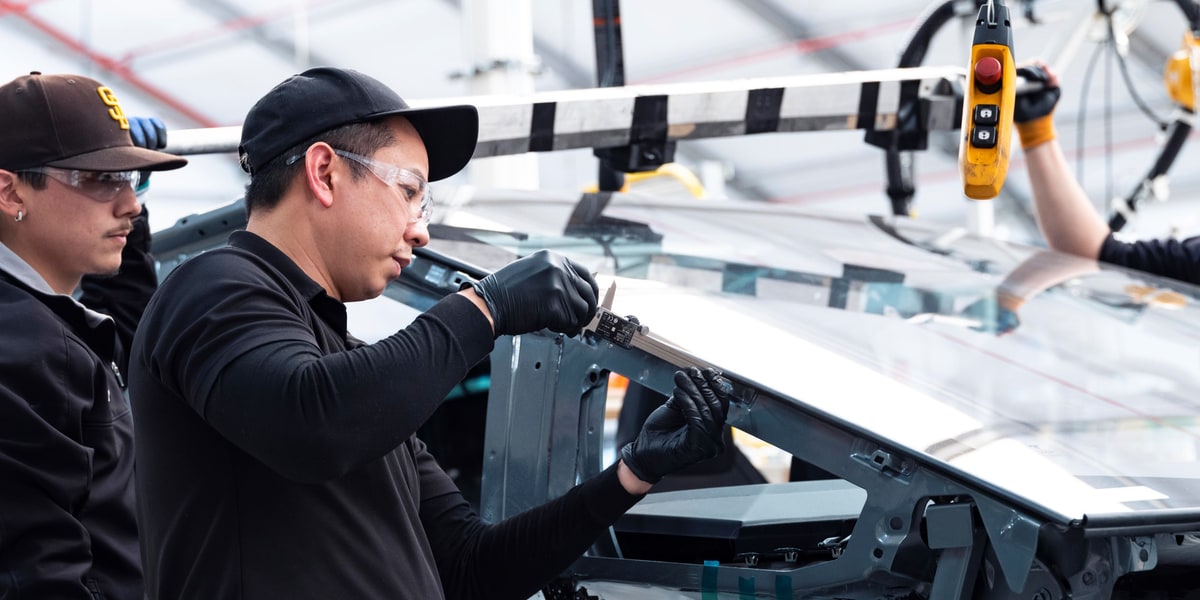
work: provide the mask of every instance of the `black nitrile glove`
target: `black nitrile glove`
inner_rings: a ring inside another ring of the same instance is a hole
[[[1014,106],[1014,123],[1024,123],[1052,114],[1061,95],[1061,88],[1057,86],[1052,87],[1048,86],[1049,76],[1044,67],[1036,65],[1017,67],[1017,74],[1034,83],[1039,83],[1044,86],[1040,90],[1017,95]]]
[[[575,336],[591,319],[597,310],[599,290],[598,285],[584,267],[562,255],[546,250],[541,250],[529,256],[516,260],[472,285],[485,302],[492,316],[496,335],[518,335],[544,329]]]
[[[152,117],[134,117],[128,117],[131,137],[134,145],[153,150],[159,150],[165,148],[167,144],[167,131],[165,126],[159,119]]]
[[[1017,95],[1014,107],[1014,123],[1023,148],[1027,151],[1055,139],[1057,135],[1052,114],[1061,94],[1059,86],[1049,86],[1050,74],[1042,65],[1020,66],[1016,73],[1032,82],[1044,84],[1042,88],[1036,91]]]
[[[675,388],[671,397],[649,415],[636,439],[623,447],[620,452],[622,460],[638,479],[651,484],[656,483],[664,476],[701,461],[715,457],[724,450],[723,432],[732,386],[715,369],[707,368],[702,371],[693,366],[683,371],[677,371],[674,376]]]

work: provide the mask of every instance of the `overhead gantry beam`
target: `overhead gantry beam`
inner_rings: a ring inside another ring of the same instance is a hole
[[[545,92],[515,97],[499,96],[468,97],[412,102],[414,107],[474,104],[480,112],[480,131],[474,158],[597,147],[618,147],[638,144],[770,133],[845,130],[888,130],[896,127],[900,106],[917,98],[902,98],[902,94],[915,93],[930,107],[921,124],[930,131],[956,129],[961,125],[954,117],[962,99],[935,95],[940,83],[964,78],[964,69],[949,67],[924,67],[709,82],[616,87]],[[236,151],[240,126],[197,130],[173,130],[168,151],[184,154]]]

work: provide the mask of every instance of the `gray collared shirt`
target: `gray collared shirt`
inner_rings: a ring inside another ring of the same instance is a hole
[[[33,267],[0,241],[0,270],[8,274],[24,285],[36,291],[46,295],[59,295]],[[112,320],[109,316],[94,311],[79,303],[73,296],[72,300],[82,308],[86,317],[89,326],[94,327],[106,320]]]

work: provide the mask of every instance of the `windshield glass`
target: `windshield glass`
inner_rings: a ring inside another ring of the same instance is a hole
[[[597,272],[602,286],[618,281],[613,311],[637,316],[650,330],[697,355],[812,407],[1068,518],[1164,509],[1200,509],[1200,421],[1200,312],[1196,287],[1034,248],[1012,245],[902,219],[823,217],[771,205],[705,200],[663,200],[624,195],[571,197],[505,192],[503,196],[479,197],[437,211],[431,248],[491,270],[542,247],[570,254]]]

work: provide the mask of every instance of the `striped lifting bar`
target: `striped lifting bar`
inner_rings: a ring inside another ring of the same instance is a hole
[[[926,131],[959,129],[962,98],[954,94],[965,80],[965,69],[958,67],[921,67],[737,80],[568,90],[517,96],[483,96],[410,102],[415,107],[473,103],[480,112],[480,132],[474,158],[585,148],[617,147],[642,142],[683,140],[780,132],[848,130],[894,130],[901,107],[921,101],[922,125]],[[236,152],[241,126],[171,130],[167,151],[179,155]]]

